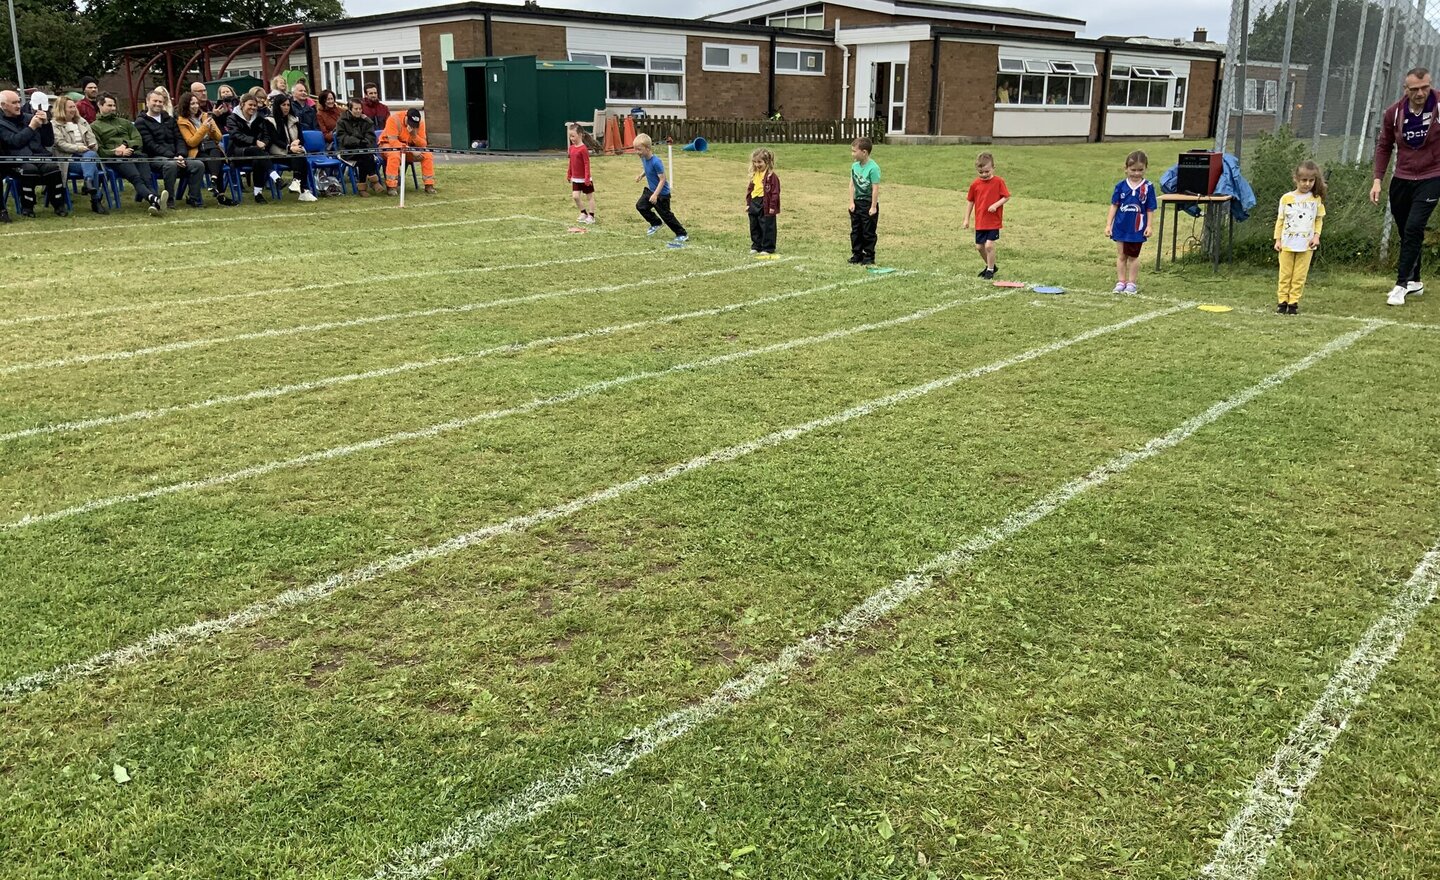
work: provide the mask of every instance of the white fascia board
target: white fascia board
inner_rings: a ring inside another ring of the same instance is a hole
[[[849,46],[888,43],[923,41],[931,39],[931,24],[914,24],[849,28],[844,28],[842,19],[842,29],[839,35],[838,43]]]

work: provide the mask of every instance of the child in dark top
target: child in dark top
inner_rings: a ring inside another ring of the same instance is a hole
[[[579,212],[576,223],[592,224],[596,223],[594,189],[590,166],[590,149],[595,140],[577,124],[572,122],[567,125],[569,144],[568,152],[569,160],[567,173],[576,207]],[[584,206],[585,197],[588,197],[588,211]]]
[[[636,209],[650,226],[646,234],[652,236],[660,230],[662,221],[676,236],[667,246],[680,248],[689,239],[686,230],[671,211],[671,188],[667,179],[663,162],[653,151],[653,141],[648,134],[639,134],[634,138],[633,145],[642,161],[642,173],[636,177],[636,183],[645,180],[647,184],[636,204]]]
[[[1106,234],[1117,243],[1116,254],[1117,281],[1113,293],[1135,294],[1139,259],[1142,247],[1151,234],[1151,218],[1157,207],[1157,199],[1153,185],[1144,177],[1149,163],[1145,152],[1136,150],[1127,156],[1125,162],[1125,179],[1115,185],[1107,219]]]
[[[762,257],[773,256],[776,250],[777,216],[780,210],[780,181],[774,171],[774,153],[767,148],[756,148],[751,155],[751,173],[745,196],[750,228],[751,246],[750,253]]]
[[[976,249],[986,264],[978,276],[985,279],[993,279],[998,271],[995,253],[1003,222],[1003,207],[1010,199],[1011,195],[1003,179],[994,174],[994,156],[988,152],[981,152],[976,159],[977,176],[970,186],[967,196],[967,209],[962,228],[969,228],[972,213],[974,217],[974,238]]]

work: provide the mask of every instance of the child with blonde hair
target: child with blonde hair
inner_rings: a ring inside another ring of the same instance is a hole
[[[751,154],[751,173],[745,196],[745,202],[749,220],[751,240],[751,254],[763,257],[773,256],[776,250],[777,216],[780,210],[780,181],[774,171],[775,158],[771,149],[757,148]]]
[[[676,218],[670,207],[671,188],[667,179],[663,162],[653,151],[653,142],[650,135],[641,133],[634,138],[633,145],[642,162],[642,169],[635,182],[646,181],[646,186],[636,204],[636,209],[649,225],[646,235],[652,236],[660,230],[662,221],[675,235],[674,240],[666,244],[670,247],[681,247],[689,239],[685,228]]]
[[[1313,160],[1305,160],[1298,165],[1293,175],[1296,189],[1281,196],[1273,237],[1275,250],[1279,253],[1278,314],[1298,315],[1298,306],[1308,274],[1313,253],[1318,246],[1325,213],[1324,201],[1326,186],[1321,169]]]
[[[967,193],[967,210],[961,229],[969,229],[974,216],[974,241],[977,251],[985,264],[978,276],[984,279],[993,279],[999,270],[996,261],[996,245],[1003,227],[1003,206],[1012,198],[1004,179],[994,174],[994,156],[988,152],[980,152],[976,159],[977,176],[972,182]]]

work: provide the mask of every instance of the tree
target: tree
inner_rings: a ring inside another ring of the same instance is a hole
[[[78,9],[72,0],[16,0],[16,21],[21,40],[21,61],[27,86],[52,86],[73,84],[93,66],[99,45],[98,35],[92,24]],[[0,46],[0,77],[15,83],[16,77],[8,15],[0,14]]]
[[[205,36],[233,31],[258,29],[297,22],[330,21],[344,16],[341,0],[203,0],[188,3],[183,0],[93,0],[88,4],[87,12],[99,33],[101,55],[109,62],[120,47]]]

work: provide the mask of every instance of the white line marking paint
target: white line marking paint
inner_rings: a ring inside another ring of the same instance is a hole
[[[485,847],[501,833],[532,820],[591,787],[625,771],[636,761],[746,702],[779,679],[797,670],[803,663],[833,651],[894,612],[903,603],[930,590],[936,582],[971,564],[975,558],[1061,508],[1067,502],[1174,446],[1231,411],[1251,401],[1324,358],[1348,347],[1377,328],[1371,325],[1346,334],[1135,450],[1118,455],[1084,476],[1065,484],[995,525],[968,538],[959,547],[936,556],[826,624],[805,639],[786,648],[775,659],[757,665],[743,675],[725,683],[700,702],[656,720],[605,749],[584,755],[565,769],[541,778],[495,807],[464,815],[434,839],[399,850],[370,880],[415,880],[430,876],[455,857]]]
[[[0,442],[10,441],[65,432],[84,431],[117,424],[160,418],[178,413],[238,403],[267,399],[354,382],[380,378],[503,354],[516,353],[541,347],[583,340],[595,336],[635,329],[777,301],[776,297],[764,297],[714,309],[668,315],[653,319],[593,329],[565,336],[551,337],[504,345],[422,361],[415,361],[359,373],[346,374],[169,406],[22,429],[0,435]],[[656,284],[667,285],[695,279],[766,268],[776,263],[749,263],[736,266],[640,280],[607,286],[578,288],[565,291],[532,295],[540,298],[586,294],[601,294]],[[482,306],[507,305],[507,301],[493,301]],[[795,293],[779,294],[783,298],[794,297]]]
[[[439,544],[419,548],[347,571],[253,604],[228,615],[153,633],[140,641],[44,671],[28,674],[0,686],[0,700],[9,701],[75,679],[134,664],[179,645],[202,641],[264,620],[291,608],[322,600],[344,589],[375,580],[432,559],[444,557],[498,536],[518,532],[717,464],[728,462],[774,447],[822,429],[834,427],[974,378],[979,378],[1108,334],[1191,308],[1192,304],[1183,304],[1143,314],[1040,346],[1001,360],[953,374],[871,400],[833,414],[791,426],[744,443],[720,449],[547,508],[534,511],[465,533]]]
[[[566,402],[624,384],[726,362],[737,358],[732,354],[705,361],[679,365],[665,370],[640,373],[599,382],[546,398],[538,398],[517,406],[493,410],[432,425],[418,430],[397,432],[357,443],[337,446],[288,459],[272,461],[219,475],[157,487],[139,492],[105,497],[46,514],[29,515],[12,522],[0,524],[0,530],[11,531],[75,516],[123,504],[226,485],[280,471],[437,436],[479,424]],[[570,338],[584,339],[638,327],[727,313],[735,310],[882,280],[866,277],[685,314],[663,321],[647,321],[583,332]],[[527,344],[518,344],[510,348],[521,351]]]
[[[182,271],[205,273],[209,270],[227,266],[264,264],[313,257],[337,257],[344,249],[332,247],[324,250],[200,263],[158,264],[94,274],[86,277],[125,278],[140,274],[161,274]],[[404,225],[399,227],[369,228],[367,232],[383,242],[390,232],[469,226],[526,219],[531,219],[530,215],[508,215],[508,216]],[[76,283],[72,274],[62,273],[0,283],[0,290],[15,290]],[[286,231],[285,237],[287,241],[299,238],[323,236],[333,239],[337,233],[334,229]],[[404,244],[365,244],[365,254],[412,249],[416,245],[412,242]],[[166,242],[165,246],[169,251],[180,245],[189,246],[225,243],[228,239],[204,239],[186,241]],[[154,252],[156,247],[152,244],[106,247],[105,254],[140,250]],[[476,239],[473,243],[482,244],[508,242],[532,239],[537,236],[533,233],[529,235],[490,239]],[[18,316],[0,320],[25,323],[46,317]],[[557,235],[546,239],[565,240]]]
[[[101,362],[112,362],[190,350],[197,348],[345,329],[387,322],[409,320],[433,316],[462,313],[504,305],[533,301],[563,295],[558,292],[428,309],[282,328],[274,328],[229,336],[185,340],[137,349],[97,353],[1,366],[0,376],[8,376],[26,372],[69,367]],[[643,251],[620,254],[607,254],[515,266],[511,265],[435,271],[425,275],[478,274],[506,269],[578,264],[620,257],[644,256],[654,252]],[[385,280],[381,278],[371,278],[372,283]],[[291,288],[292,292],[303,288]]]
[[[1320,771],[1325,759],[1380,674],[1398,653],[1406,637],[1426,608],[1436,600],[1440,579],[1440,542],[1427,552],[1381,617],[1372,624],[1344,663],[1333,673],[1320,697],[1279,748],[1268,766],[1259,771],[1240,809],[1230,823],[1212,861],[1201,870],[1201,877],[1213,880],[1252,880],[1260,875],[1273,848],[1293,820],[1303,794]]]
[[[295,286],[266,288],[259,290],[178,300],[131,303],[75,312],[31,315],[0,320],[0,327],[47,322],[86,319],[139,311],[201,305],[279,295],[283,296],[315,291],[430,278],[574,264],[616,257],[641,256],[654,256],[656,252],[647,250],[515,264],[451,268],[366,277],[356,280],[339,280]]]
[[[396,206],[383,204],[369,207],[308,212],[274,212],[268,213],[246,212],[224,217],[171,217],[173,222],[165,223],[163,214],[160,222],[148,216],[139,222],[80,225],[66,224],[61,228],[33,230],[27,229],[0,234],[0,240],[11,237],[26,237],[51,234],[75,236],[110,231],[143,228],[151,229],[169,225],[182,226],[218,223],[245,222],[257,225],[279,220],[298,219],[311,223],[324,222],[332,217],[392,210],[396,210]],[[504,201],[508,202],[549,199],[549,196],[506,195],[470,197],[419,202],[407,207],[438,208],[452,205],[490,201]]]

